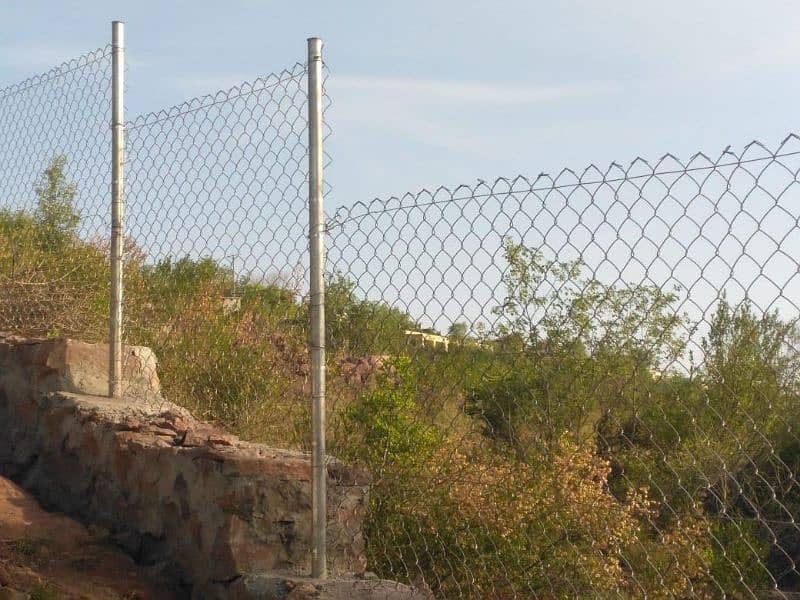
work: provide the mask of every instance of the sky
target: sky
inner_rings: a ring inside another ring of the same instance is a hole
[[[326,210],[330,214],[356,203],[464,184],[475,193],[486,193],[497,177],[557,175],[566,167],[579,173],[593,164],[603,173],[612,162],[626,168],[638,156],[654,162],[668,153],[685,162],[700,151],[715,160],[727,147],[737,154],[754,139],[774,150],[796,127],[800,90],[800,9],[791,2],[698,1],[640,2],[569,0],[558,2],[271,2],[247,0],[172,2],[29,1],[24,3],[0,0],[0,89],[109,42],[112,19],[126,22],[128,119],[288,68],[306,59],[306,37],[322,37],[332,105],[325,115],[329,125]],[[472,225],[458,207],[416,212],[384,222],[372,217],[331,238],[330,256],[342,261],[365,294],[400,304],[443,330],[453,320],[483,316],[500,296],[500,228],[491,243],[469,237],[492,210],[512,232],[517,218],[531,222],[521,240],[560,253],[567,245],[592,254],[607,278],[623,277],[618,265],[647,259],[636,278],[651,277],[657,260],[666,263],[657,285],[665,285],[684,268],[683,287],[698,281],[709,289],[692,292],[698,316],[708,312],[721,291],[739,281],[739,295],[761,292],[764,309],[783,298],[794,312],[800,287],[796,256],[800,249],[796,186],[800,159],[788,160],[789,170],[774,164],[763,180],[768,189],[749,192],[753,179],[747,172],[715,179],[703,188],[689,181],[678,202],[660,203],[670,192],[654,181],[645,193],[625,183],[587,199],[584,194],[529,198],[523,193],[472,205]],[[247,213],[246,181],[206,193],[195,176],[190,200],[206,199],[213,212],[201,215],[185,197],[186,176],[163,143],[149,159],[172,186],[152,184],[153,172],[139,169],[141,188],[131,195],[158,204],[175,201],[175,215],[131,210],[131,230],[151,248],[160,238],[165,253],[183,248],[170,235],[182,236],[196,255],[211,248],[222,258],[238,247],[255,264],[278,255],[231,224]],[[185,155],[193,155],[191,125],[177,120],[168,126],[188,144]],[[287,256],[302,255],[305,223],[299,219],[297,241]],[[557,210],[563,230],[542,227]],[[612,221],[597,209],[604,203],[621,213]],[[229,204],[225,217],[214,211],[214,202]],[[302,186],[293,181],[297,202],[305,202]],[[622,253],[603,268],[614,246]],[[659,232],[644,229],[661,222],[670,225]],[[146,140],[151,130],[129,133]],[[626,219],[626,213],[640,215],[638,224]],[[697,213],[700,230],[686,207]],[[265,222],[263,231],[281,232]],[[291,177],[305,177],[300,168]]]
[[[773,146],[795,128],[800,97],[800,10],[794,2],[623,1],[499,2],[453,1],[423,2],[275,2],[246,0],[173,2],[43,1],[0,2],[0,88],[109,41],[111,19],[126,21],[128,68],[128,116],[157,109],[304,61],[307,36],[323,37],[333,105],[327,116],[333,130],[327,149],[334,158],[326,176],[333,189],[327,200],[329,208],[441,185],[468,184],[501,176],[554,174],[566,166],[578,170],[592,163],[604,167],[613,161],[626,164],[639,155],[653,160],[668,152],[686,158],[700,150],[716,157],[728,144],[738,149],[755,138]]]

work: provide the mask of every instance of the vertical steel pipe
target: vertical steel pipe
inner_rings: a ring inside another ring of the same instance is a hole
[[[111,284],[109,350],[109,397],[118,398],[122,396],[122,308],[123,290],[124,202],[123,198],[124,178],[124,22],[114,21],[112,25],[112,87],[111,91],[112,109],[112,172],[111,193],[112,197],[111,216]]]
[[[326,377],[325,354],[324,273],[324,214],[323,205],[322,62],[322,41],[318,38],[308,38],[308,119],[309,141],[309,239],[310,261],[310,342],[312,385],[312,496],[312,577],[327,577],[326,556],[326,484],[327,474],[325,462],[325,381]]]

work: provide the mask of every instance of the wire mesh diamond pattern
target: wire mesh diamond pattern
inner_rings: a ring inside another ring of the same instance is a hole
[[[31,335],[72,334],[94,339],[103,338],[107,332],[107,317],[85,310],[87,305],[104,301],[109,289],[107,270],[108,240],[107,192],[110,182],[108,139],[110,115],[111,48],[105,47],[71,60],[43,74],[0,90],[0,195],[2,199],[0,249],[0,331]],[[79,238],[86,241],[78,251],[74,242]]]
[[[728,149],[715,159],[699,154],[684,162],[669,154],[653,164],[641,159],[609,166],[431,190],[340,208],[329,220],[328,342],[333,353],[369,357],[357,381],[338,385],[331,414],[333,451],[366,463],[376,477],[367,525],[368,561],[380,576],[424,583],[437,597],[512,598],[596,598],[785,597],[798,587],[798,507],[798,344],[800,140],[792,134],[773,150],[755,141],[736,155]]]
[[[363,530],[367,567],[383,578],[414,584],[436,598],[789,598],[800,592],[800,485],[798,318],[800,290],[800,139],[792,134],[775,147],[753,142],[738,152],[647,160],[429,190],[342,207],[328,216],[326,308],[328,444],[332,454],[366,468],[373,477]],[[308,141],[305,64],[126,122],[125,339],[154,348],[165,397],[250,439],[281,447],[309,449],[308,272]],[[104,47],[0,93],[0,331],[30,336],[66,335],[104,342],[108,334],[111,49]]]

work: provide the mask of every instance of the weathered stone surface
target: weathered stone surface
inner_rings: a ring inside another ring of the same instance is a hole
[[[131,559],[108,542],[108,532],[103,528],[92,526],[86,527],[61,513],[44,511],[34,497],[6,478],[0,476],[0,587],[0,600],[43,598],[102,600],[126,598],[144,600],[181,600],[182,590],[171,589],[169,580],[150,573],[150,569],[136,565]]]
[[[0,342],[0,362],[4,357],[13,358],[6,366],[14,374],[39,392],[60,391],[102,396],[108,394],[108,371],[109,357],[108,346],[103,344],[92,344],[64,338],[39,340],[10,337],[5,337]],[[157,373],[157,363],[155,355],[149,348],[138,346],[123,346],[123,388],[126,395],[140,400],[160,398],[160,385]]]
[[[383,370],[389,357],[385,355],[374,355],[363,357],[345,357],[339,364],[339,368],[344,379],[350,384],[365,384],[374,381],[376,376]]]
[[[262,600],[434,600],[430,591],[385,580],[353,578],[343,579],[332,578],[323,580],[299,577],[291,578],[261,574],[244,576],[230,583],[212,583],[202,590],[202,597],[211,599],[247,600],[256,598]]]
[[[272,576],[295,577],[310,573],[311,510],[310,461],[307,454],[247,443],[193,418],[188,412],[164,400],[159,394],[154,355],[145,348],[127,348],[126,381],[139,392],[119,401],[100,396],[106,386],[107,347],[64,340],[27,341],[5,338],[0,344],[0,471],[35,492],[42,503],[104,528],[141,563],[165,567],[197,590],[214,589],[215,582],[242,582],[233,598],[272,597],[247,594],[245,574],[268,573]],[[368,474],[331,458],[328,465],[329,570],[333,574],[363,573],[366,568],[361,527],[369,481]]]

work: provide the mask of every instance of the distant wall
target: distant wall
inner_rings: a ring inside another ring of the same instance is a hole
[[[310,461],[307,454],[246,443],[195,419],[185,410],[161,398],[153,354],[146,348],[126,348],[126,389],[133,390],[122,402],[100,396],[106,387],[107,346],[67,340],[28,340],[0,337],[0,471],[33,491],[46,507],[55,508],[102,527],[142,563],[164,566],[194,589],[232,585],[248,574],[261,573],[292,577],[310,573],[311,510]],[[328,566],[333,574],[362,573],[366,570],[362,524],[369,482],[368,474],[332,458],[328,465]]]

